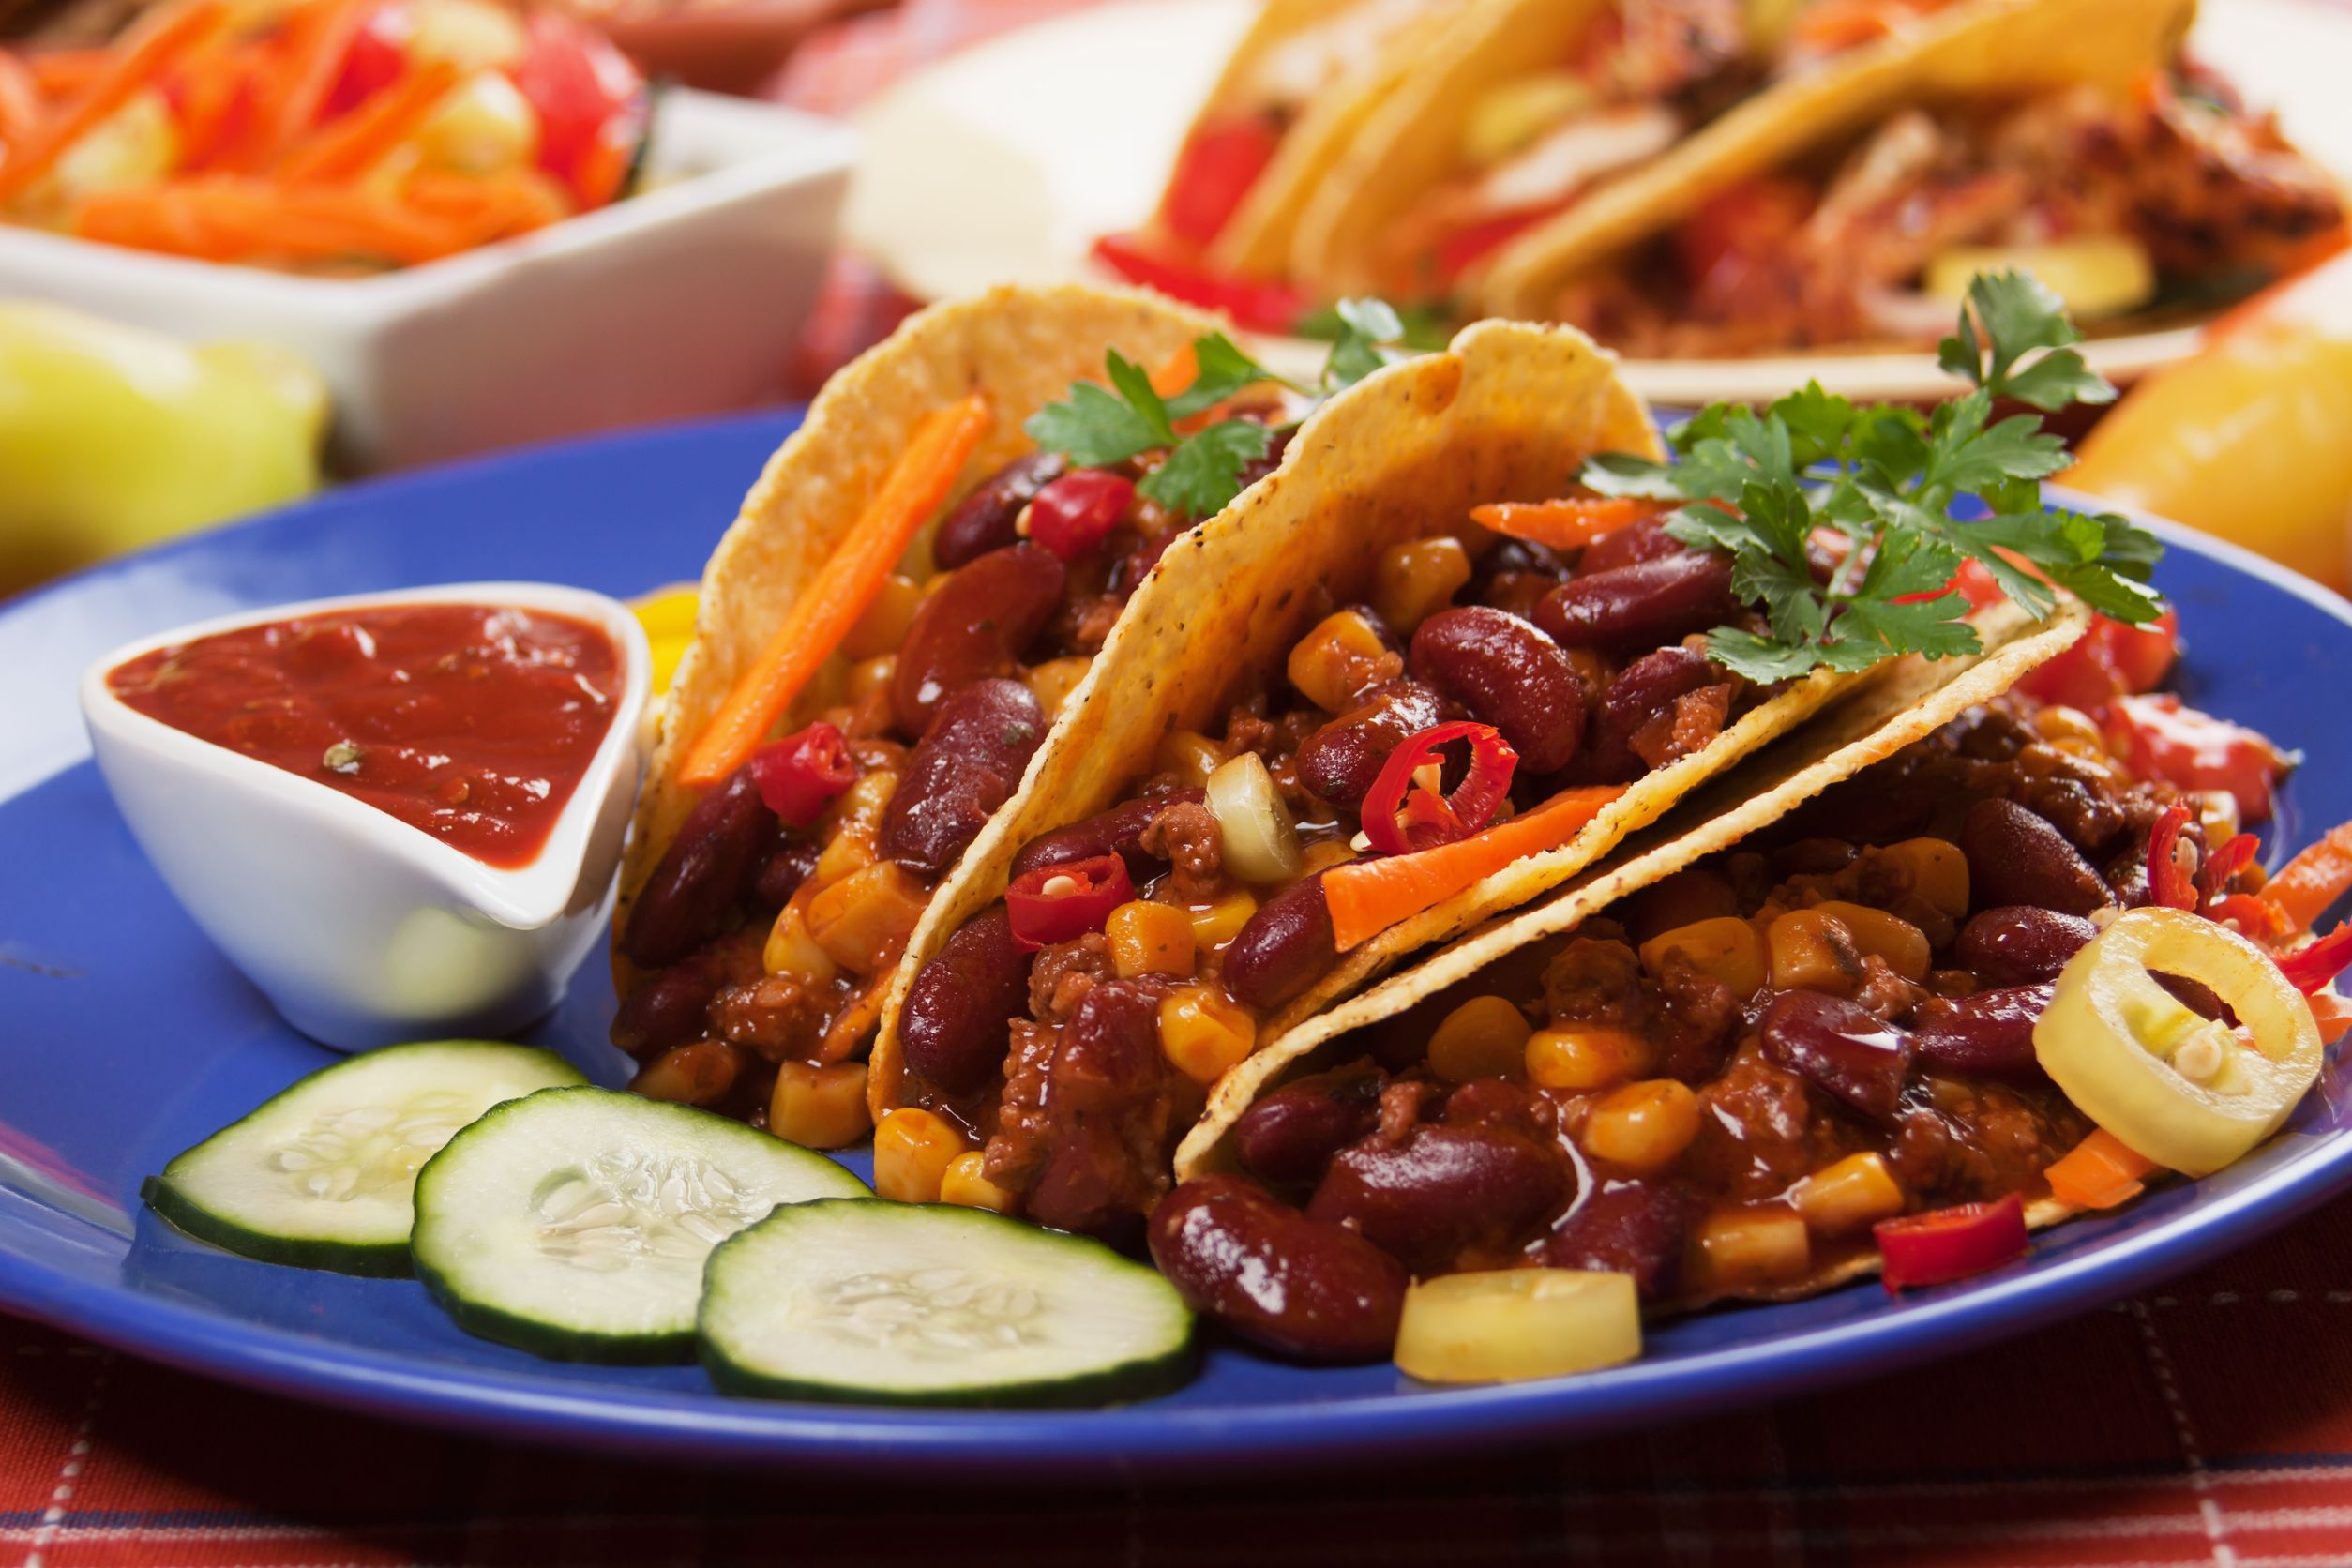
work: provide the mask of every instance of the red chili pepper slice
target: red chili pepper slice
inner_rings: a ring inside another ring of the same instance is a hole
[[[1465,838],[1489,825],[1505,800],[1518,756],[1495,727],[1463,720],[1436,725],[1407,738],[1392,751],[1364,798],[1361,823],[1371,849],[1386,854],[1406,853]],[[1443,765],[1443,747],[1454,741],[1467,741],[1470,749],[1470,772],[1450,796],[1417,786],[1413,775],[1426,764]]]
[[[1066,563],[1074,561],[1101,544],[1125,515],[1135,497],[1136,485],[1124,476],[1099,470],[1078,470],[1053,480],[1038,490],[1029,505],[1029,538]]]
[[[1126,280],[1147,286],[1185,302],[1227,312],[1242,326],[1259,332],[1289,333],[1310,309],[1306,295],[1287,286],[1220,276],[1153,254],[1129,234],[1111,234],[1097,238],[1093,249],[1093,259]]]
[[[1883,1284],[1892,1295],[1903,1289],[1946,1283],[1996,1268],[2024,1255],[2029,1243],[2021,1196],[2013,1193],[1996,1201],[1968,1203],[1878,1222],[1872,1228],[1881,1257]]]
[[[1124,861],[1115,853],[1038,868],[1012,882],[1004,896],[1015,945],[1030,953],[1103,928],[1111,911],[1135,897],[1133,882]]]
[[[2292,933],[2287,918],[2272,904],[2257,895],[2236,893],[2216,899],[2203,911],[2206,917],[2219,923],[2235,921],[2241,934],[2261,944],[2271,945]]]
[[[2198,890],[2205,900],[2211,901],[2224,895],[2233,879],[2254,860],[2260,844],[2255,835],[2239,833],[2233,836],[2210,854],[2198,876]]]
[[[829,804],[850,787],[858,777],[858,765],[847,749],[841,731],[830,723],[818,722],[754,752],[746,763],[764,803],[785,824],[799,829],[812,825]]]
[[[2277,966],[2299,990],[2308,995],[2324,988],[2352,962],[2352,923],[2348,923],[2298,950],[2276,957]]]
[[[2191,818],[2191,807],[2184,802],[2177,801],[2165,808],[2151,832],[2148,853],[2148,876],[2151,899],[2158,905],[2194,912],[2201,901],[2195,878],[2181,867],[2177,852],[2182,831]]]

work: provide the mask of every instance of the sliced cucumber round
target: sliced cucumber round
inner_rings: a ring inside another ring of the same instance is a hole
[[[165,1219],[190,1235],[259,1260],[377,1276],[408,1274],[413,1187],[418,1169],[461,1128],[495,1105],[549,1087],[585,1081],[570,1064],[550,1051],[498,1042],[451,1040],[393,1046],[355,1055],[306,1077],[247,1116],[173,1158],[143,1186],[143,1199]]]
[[[1149,1397],[1182,1385],[1193,1369],[1193,1315],[1163,1276],[1092,1240],[1042,1229],[982,1209],[870,1200],[852,1204],[819,1200],[783,1208],[720,1245],[710,1257],[701,1315],[701,1354],[715,1384],[725,1392],[829,1401],[940,1405],[1093,1405]]]
[[[412,1248],[418,1278],[457,1322],[471,1333],[556,1359],[622,1364],[691,1360],[704,1261],[715,1245],[778,1205],[817,1198],[866,1198],[864,1184],[827,1157],[709,1112],[596,1087],[549,1090],[505,1105],[459,1134],[419,1172]]]

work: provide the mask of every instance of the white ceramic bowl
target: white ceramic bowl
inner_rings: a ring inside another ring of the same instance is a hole
[[[659,99],[647,192],[520,238],[413,268],[359,279],[313,279],[153,254],[0,226],[0,296],[38,296],[188,339],[251,338],[280,343],[318,367],[338,406],[334,453],[340,466],[360,471],[398,467],[626,424],[735,410],[777,398],[796,336],[822,282],[856,138],[846,127],[775,106],[680,90]]]
[[[610,911],[615,875],[642,761],[641,720],[650,688],[650,657],[643,631],[626,608],[600,594],[544,584],[492,581],[319,599],[210,620],[122,646],[89,666],[80,694],[98,764],[133,835],[187,912],[297,1030],[333,1047],[355,1050],[408,1039],[508,1033],[549,1011],[597,940]],[[439,602],[505,604],[572,616],[604,627],[621,652],[621,697],[611,726],[538,858],[520,869],[495,868],[384,812],[324,785],[182,731],[127,706],[109,688],[107,672],[143,653],[219,632],[352,607]]]

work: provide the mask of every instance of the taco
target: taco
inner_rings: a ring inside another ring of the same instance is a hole
[[[1645,413],[1588,339],[1571,330],[1487,322],[1464,331],[1448,351],[1389,367],[1325,405],[1299,430],[1286,468],[1164,555],[1048,742],[1019,802],[989,825],[916,931],[871,1062],[879,1184],[888,1196],[987,1202],[1063,1229],[1117,1231],[1166,1189],[1168,1155],[1221,1073],[1406,957],[1555,888],[1718,772],[1876,677],[1819,670],[1768,688],[1744,682],[1684,640],[1744,611],[1731,596],[1728,558],[1681,545],[1665,527],[1667,504],[1564,495],[1588,456],[1658,449]],[[1596,533],[1565,553],[1509,534],[1530,512],[1580,519]]]
[[[1184,139],[1151,227],[1159,248],[1198,260],[1215,272],[1254,277],[1279,269],[1302,203],[1323,182],[1363,124],[1406,77],[1430,37],[1458,7],[1458,0],[1269,0],[1233,51]]]
[[[2212,77],[2178,62],[2177,47],[2194,8],[2186,0],[1985,0],[1952,9],[1904,44],[1858,49],[1747,100],[1656,161],[1517,236],[1472,285],[1482,309],[1576,322],[1629,353],[1650,356],[1726,355],[1834,347],[1895,347],[1933,341],[1972,274],[2007,265],[2034,271],[2094,330],[2118,330],[2217,306],[2298,267],[2341,237],[2345,213],[2341,189]]]
[[[1133,463],[1089,470],[1036,447],[1021,427],[1039,407],[1101,370],[1108,349],[1148,367],[1178,364],[1212,320],[1138,293],[1065,287],[1003,290],[921,312],[831,380],[754,487],[705,570],[692,641],[658,714],[658,733],[623,869],[615,946],[621,1003],[611,1037],[641,1063],[635,1088],[757,1119],[776,1113],[778,1063],[796,1063],[785,1094],[811,1124],[779,1129],[827,1146],[862,1137],[863,1048],[879,1015],[892,965],[939,882],[990,815],[1013,797],[1025,767],[1134,587],[1184,520],[1138,497]]]
[[[2080,652],[2042,665],[2056,628],[2028,634],[1939,686],[1912,671],[1721,779],[1605,868],[1315,1019],[1234,1074],[1177,1157],[1180,1184],[1151,1222],[1154,1259],[1194,1304],[1257,1343],[1317,1360],[1397,1357],[1411,1372],[1440,1379],[1532,1376],[1637,1353],[1635,1315],[1806,1295],[1883,1270],[1891,1287],[1937,1283],[2013,1260],[2031,1229],[2124,1201],[2168,1170],[2208,1175],[2269,1136],[2314,1081],[2343,1004],[2322,989],[2345,959],[2346,932],[2297,952],[2303,926],[2352,879],[2342,867],[2314,897],[2290,868],[2267,899],[2251,834],[2286,760],[2263,738],[2161,697],[2123,696],[2098,721],[2055,700],[2085,668]]]

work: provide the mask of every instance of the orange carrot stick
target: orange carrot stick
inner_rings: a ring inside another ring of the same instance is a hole
[[[2111,1209],[2142,1192],[2145,1178],[2162,1168],[2099,1127],[2043,1172],[2054,1195],[2060,1201],[2078,1209]]]
[[[314,121],[339,76],[352,40],[365,15],[364,0],[316,0],[297,8],[285,23],[285,53],[262,79],[269,87],[251,144],[254,168],[268,168],[289,154]]]
[[[1195,348],[1188,341],[1151,371],[1149,379],[1153,390],[1165,400],[1189,388],[1198,377],[1198,361]]]
[[[718,783],[742,763],[863,613],[924,522],[937,509],[989,425],[990,414],[983,397],[972,394],[926,417],[858,520],[825,563],[698,739],[680,775],[686,786],[703,787]]]
[[[2331,990],[2322,990],[2307,996],[2324,1044],[2332,1046],[2352,1031],[2352,1000]]]
[[[226,0],[192,0],[186,6],[166,9],[111,56],[106,69],[35,135],[13,148],[6,163],[0,163],[0,204],[23,193],[83,136],[113,113],[137,92],[157,79],[175,61],[209,38],[230,17]]]
[[[26,67],[40,93],[50,98],[69,98],[84,91],[107,70],[112,56],[106,49],[89,48],[34,51],[25,56]]]
[[[2308,929],[2346,890],[2352,890],[2352,822],[2342,823],[2295,855],[2265,886],[2260,896],[2281,912],[2296,929]]]
[[[435,60],[418,65],[384,92],[320,130],[293,149],[278,165],[278,173],[288,183],[324,182],[353,178],[363,173],[415,130],[460,79],[460,69],[448,61]]]
[[[1535,808],[1460,840],[1405,854],[1342,863],[1326,873],[1322,883],[1338,950],[1345,952],[1375,935],[1435,905],[1516,861],[1564,844],[1625,791],[1623,786],[1598,786],[1565,790]]]
[[[1471,507],[1471,519],[1497,533],[1558,549],[1579,549],[1624,527],[1671,511],[1676,504],[1634,497],[1571,497],[1533,503],[1493,503]]]
[[[0,150],[15,145],[33,134],[41,116],[41,94],[29,69],[10,52],[0,49]]]

